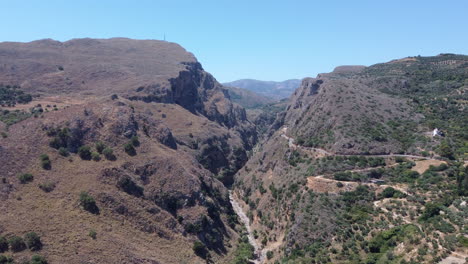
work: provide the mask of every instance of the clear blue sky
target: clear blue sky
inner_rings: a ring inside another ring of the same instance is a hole
[[[162,39],[165,33],[168,41],[177,42],[195,55],[207,71],[211,72],[219,81],[224,82],[244,78],[278,81],[293,78],[314,77],[317,73],[331,71],[335,66],[353,64],[369,65],[407,56],[422,55],[434,55],[446,52],[468,54],[468,0],[381,0],[360,1],[356,0],[328,1],[285,0],[281,1],[245,0],[188,0],[184,1],[90,0],[30,0],[0,0],[1,12],[0,41],[28,41],[45,38],[51,38],[62,41],[74,38],[89,37],[96,38],[125,37],[141,39]]]

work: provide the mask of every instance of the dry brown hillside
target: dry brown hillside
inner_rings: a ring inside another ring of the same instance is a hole
[[[43,246],[39,251],[22,250],[14,253],[11,248],[5,253],[20,262],[40,253],[51,263],[205,263],[207,259],[216,263],[228,262],[236,245],[238,234],[233,228],[235,223],[226,188],[220,180],[228,184],[232,181],[232,176],[247,160],[246,152],[256,143],[256,132],[246,117],[244,109],[232,103],[226,91],[210,74],[206,73],[192,55],[176,44],[161,41],[118,39],[78,39],[65,42],[44,40],[27,43],[0,43],[0,81],[3,91],[11,92],[13,88],[34,96],[28,104],[11,103],[2,105],[0,149],[0,236],[9,239],[34,231],[40,236]]]

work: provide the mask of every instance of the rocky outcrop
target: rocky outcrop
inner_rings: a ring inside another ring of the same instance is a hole
[[[140,100],[147,102],[174,103],[180,105],[194,114],[201,114],[212,120],[231,128],[239,125],[247,121],[245,110],[230,101],[229,94],[210,74],[205,72],[199,63],[188,62],[184,62],[185,70],[180,71],[177,77],[169,79],[170,87],[164,87],[157,85],[142,86],[139,91],[139,95],[133,95],[128,98],[132,100]]]

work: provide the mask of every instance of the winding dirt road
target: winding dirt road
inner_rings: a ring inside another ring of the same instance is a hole
[[[405,154],[386,154],[382,155],[376,154],[356,154],[352,155],[348,154],[344,154],[332,153],[323,149],[318,148],[306,147],[299,145],[298,145],[294,143],[294,139],[286,135],[287,129],[289,128],[285,127],[284,126],[281,130],[282,132],[281,137],[282,137],[288,140],[288,142],[289,148],[294,149],[301,149],[305,151],[310,151],[317,152],[324,155],[329,156],[341,156],[345,157],[356,156],[377,157],[381,157],[385,158],[392,157],[402,157],[418,159],[430,160],[434,160],[434,158],[415,155]]]

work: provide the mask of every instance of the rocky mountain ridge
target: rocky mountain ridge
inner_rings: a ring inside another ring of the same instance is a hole
[[[51,263],[203,263],[210,261],[225,263],[232,259],[240,235],[225,185],[230,185],[233,175],[247,160],[247,152],[256,144],[257,136],[255,128],[247,119],[243,108],[231,102],[227,90],[202,68],[193,55],[174,43],[116,38],[112,39],[79,39],[63,42],[44,40],[27,43],[0,43],[0,87],[2,96],[0,154],[1,164],[0,181],[1,212],[9,212],[0,216],[0,237],[9,239],[33,231],[41,237],[43,247],[39,253]],[[21,250],[9,252],[16,261],[28,260],[34,252]]]

